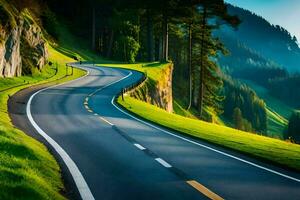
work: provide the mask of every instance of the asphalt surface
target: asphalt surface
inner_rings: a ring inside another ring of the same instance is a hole
[[[135,119],[116,108],[112,103],[112,99],[121,89],[138,81],[143,76],[139,72],[110,68],[86,66],[85,69],[89,71],[89,75],[73,82],[44,90],[35,95],[32,99],[30,109],[33,119],[39,127],[59,145],[72,159],[81,173],[95,199],[213,199],[261,199],[265,200],[288,199],[300,199],[300,174],[280,168],[198,140],[184,136],[187,140],[180,138],[180,134],[172,132],[167,133]],[[9,109],[14,123],[20,128],[47,144],[53,153],[58,154],[36,131],[34,127],[29,123],[23,107],[36,89],[29,92],[22,92],[9,102]],[[62,166],[67,192],[72,193],[71,198],[80,198],[75,184],[62,159],[57,154],[56,156]],[[214,151],[219,150],[252,163],[250,164]],[[276,174],[277,172],[295,178],[295,180]],[[259,165],[259,167],[252,165],[253,163]],[[274,170],[274,173],[266,170]]]

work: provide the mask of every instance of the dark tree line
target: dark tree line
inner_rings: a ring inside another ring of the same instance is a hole
[[[274,79],[268,82],[268,88],[271,94],[276,97],[280,99],[290,105],[298,109],[300,108],[300,75],[298,74],[293,74],[295,75],[290,75],[286,77]]]
[[[253,50],[248,47],[243,43],[239,42],[236,38],[233,38],[222,32],[222,38],[224,42],[224,45],[228,48],[230,52],[230,56],[220,56],[217,61],[219,62],[223,71],[235,78],[240,78],[244,79],[251,80],[261,85],[266,86],[270,80],[289,76],[287,70],[278,64],[271,60],[266,59],[263,55]],[[219,35],[220,33],[216,34]]]
[[[300,112],[298,111],[294,111],[291,116],[289,121],[288,128],[287,132],[286,139],[289,139],[294,142],[299,143],[300,143]]]
[[[254,82],[265,87],[269,87],[269,84],[275,80],[278,79],[285,78],[289,76],[288,72],[284,69],[283,68],[271,67],[248,67],[234,72],[233,75],[235,77],[253,81]]]

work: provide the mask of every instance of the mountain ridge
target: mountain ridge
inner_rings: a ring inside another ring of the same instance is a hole
[[[273,25],[265,19],[248,10],[241,8],[228,4],[228,10],[231,15],[236,15],[240,18],[242,22],[236,30],[226,26],[223,26],[218,30],[215,33],[227,47],[233,56],[236,52],[236,49],[228,45],[229,39],[236,42],[239,42],[258,54],[266,60],[272,61],[274,66],[283,68],[292,73],[299,72],[300,62],[300,49],[298,45],[297,37],[291,35],[287,30],[278,25]],[[220,59],[220,64],[223,65],[227,58],[222,58],[224,59]],[[228,56],[231,60],[235,60],[229,56]],[[261,66],[265,67],[264,64]]]

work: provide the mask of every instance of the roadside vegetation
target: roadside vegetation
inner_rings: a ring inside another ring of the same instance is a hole
[[[44,48],[39,27],[34,19],[32,13],[25,7],[21,8],[21,4],[26,1],[12,1],[0,0],[0,48],[2,53],[1,57],[5,52],[5,59],[0,62],[6,62],[14,50],[13,45],[20,42],[20,53],[19,58],[22,57],[22,72],[22,76],[10,78],[0,78],[0,192],[0,199],[66,199],[63,195],[64,187],[62,181],[59,167],[54,157],[50,154],[45,146],[16,128],[12,125],[8,112],[7,103],[9,98],[15,93],[22,89],[38,84],[52,82],[53,84],[74,79],[86,73],[80,70],[75,70],[73,76],[66,76],[65,63],[74,60],[61,54],[49,46],[50,61],[53,65],[46,65],[40,70],[36,61],[43,57]],[[31,32],[27,29],[23,31],[19,38],[7,38],[9,34],[16,30],[17,26],[21,26],[19,22],[22,18],[28,29],[32,26]],[[18,61],[18,56],[16,52],[16,56],[12,58],[13,63]],[[31,37],[26,38],[24,35],[26,30],[27,35],[33,33]],[[7,40],[11,40],[11,47],[7,45]],[[1,67],[1,77],[5,70]],[[35,48],[37,43],[39,43],[39,47]],[[32,42],[29,46],[29,41]]]
[[[300,171],[300,145],[285,141],[264,136],[227,127],[222,125],[207,122],[197,119],[192,113],[187,111],[178,105],[175,100],[174,107],[174,111],[177,113],[170,113],[158,107],[134,98],[128,95],[124,95],[124,101],[120,98],[117,99],[118,104],[130,112],[147,120],[163,126],[172,130],[204,140],[251,156],[275,164],[299,171]],[[99,64],[102,66],[117,67],[131,69],[147,73],[149,78],[156,81],[160,76],[163,68],[167,66],[167,64],[161,64],[157,63],[154,67],[149,67],[151,64],[142,63],[140,64]],[[281,123],[287,123],[285,120]]]
[[[117,100],[120,105],[129,111],[145,119],[171,129],[218,145],[241,152],[254,157],[296,170],[300,171],[300,145],[295,144],[247,132],[241,131],[227,127],[195,119],[184,117],[173,113],[169,113],[164,110],[133,98],[129,96],[125,96],[124,101],[120,98]]]
[[[0,78],[0,137],[0,199],[66,199],[62,194],[64,187],[61,178],[60,169],[57,163],[53,157],[48,151],[46,147],[39,142],[14,127],[11,122],[8,114],[7,105],[8,98],[18,91],[25,88],[38,84],[47,83],[56,84],[78,78],[79,77],[85,74],[85,72],[81,70],[75,69],[73,75],[66,76],[65,63],[68,62],[73,62],[74,60],[58,52],[49,46],[50,60],[53,64],[52,66],[46,65],[42,71],[31,76],[26,76],[10,78]],[[58,70],[55,76],[56,66]]]
[[[151,62],[149,63],[144,62],[146,63],[127,64],[113,63],[109,63],[97,64],[98,66],[115,67],[119,68],[130,69],[142,72],[146,74],[148,78],[154,81],[158,81],[162,76],[164,76],[163,71],[170,63]]]
[[[295,142],[299,144],[300,144],[300,137],[299,133],[300,127],[300,112],[299,110],[295,110],[292,114],[289,120],[288,128],[287,130],[286,137]]]
[[[83,76],[83,71],[75,69],[73,76],[66,76],[65,63],[76,60],[93,62],[103,66],[126,68],[141,71],[147,75],[146,85],[154,86],[165,76],[164,71],[170,64],[174,65],[172,90],[174,95],[173,108],[175,113],[170,113],[157,107],[135,99],[129,95],[125,96],[125,100],[117,99],[120,105],[143,118],[174,130],[265,160],[300,171],[300,149],[299,145],[258,135],[261,134],[283,139],[282,134],[288,125],[288,114],[278,111],[276,107],[261,99],[251,88],[237,83],[235,78],[245,78],[241,74],[256,80],[259,85],[271,86],[270,91],[277,95],[284,90],[286,83],[292,87],[279,98],[286,101],[289,97],[289,93],[297,89],[299,77],[286,77],[288,74],[277,66],[246,48],[240,46],[236,50],[228,48],[233,52],[232,57],[249,62],[241,57],[251,55],[250,65],[242,68],[244,64],[233,60],[223,61],[221,68],[218,63],[229,53],[225,47],[237,46],[233,44],[225,46],[213,35],[221,24],[233,28],[238,27],[241,22],[238,17],[229,13],[223,1],[202,0],[199,4],[183,1],[113,1],[109,3],[103,0],[74,1],[58,0],[48,1],[42,4],[37,0],[11,0],[12,4],[5,0],[1,0],[0,12],[11,8],[15,13],[1,14],[0,27],[10,30],[18,24],[13,20],[18,14],[17,10],[25,10],[27,19],[37,18],[36,24],[42,27],[43,36],[53,46],[49,46],[51,65],[47,65],[40,71],[34,67],[20,77],[0,79],[0,190],[0,199],[65,199],[62,195],[63,187],[58,164],[43,145],[12,126],[7,111],[7,99],[21,89],[37,84],[46,83],[56,84]],[[298,113],[289,129],[291,134],[297,134],[296,126],[291,126],[299,121]],[[253,59],[262,65],[270,65],[270,68],[252,68]],[[289,103],[298,103],[298,93],[294,92],[295,102]],[[0,32],[0,43],[4,41]],[[277,28],[279,32],[286,32],[280,28]],[[31,11],[34,17],[27,16]],[[120,64],[125,62],[137,64]],[[21,50],[26,53],[26,47]],[[224,125],[238,128],[233,129]],[[225,75],[229,80],[224,80]]]

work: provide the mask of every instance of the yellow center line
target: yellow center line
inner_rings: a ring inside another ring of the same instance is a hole
[[[224,199],[210,190],[198,182],[194,180],[189,180],[191,181],[186,181],[188,184],[206,196],[212,200],[224,200]]]
[[[87,109],[88,112],[92,113],[93,111],[91,109]]]

